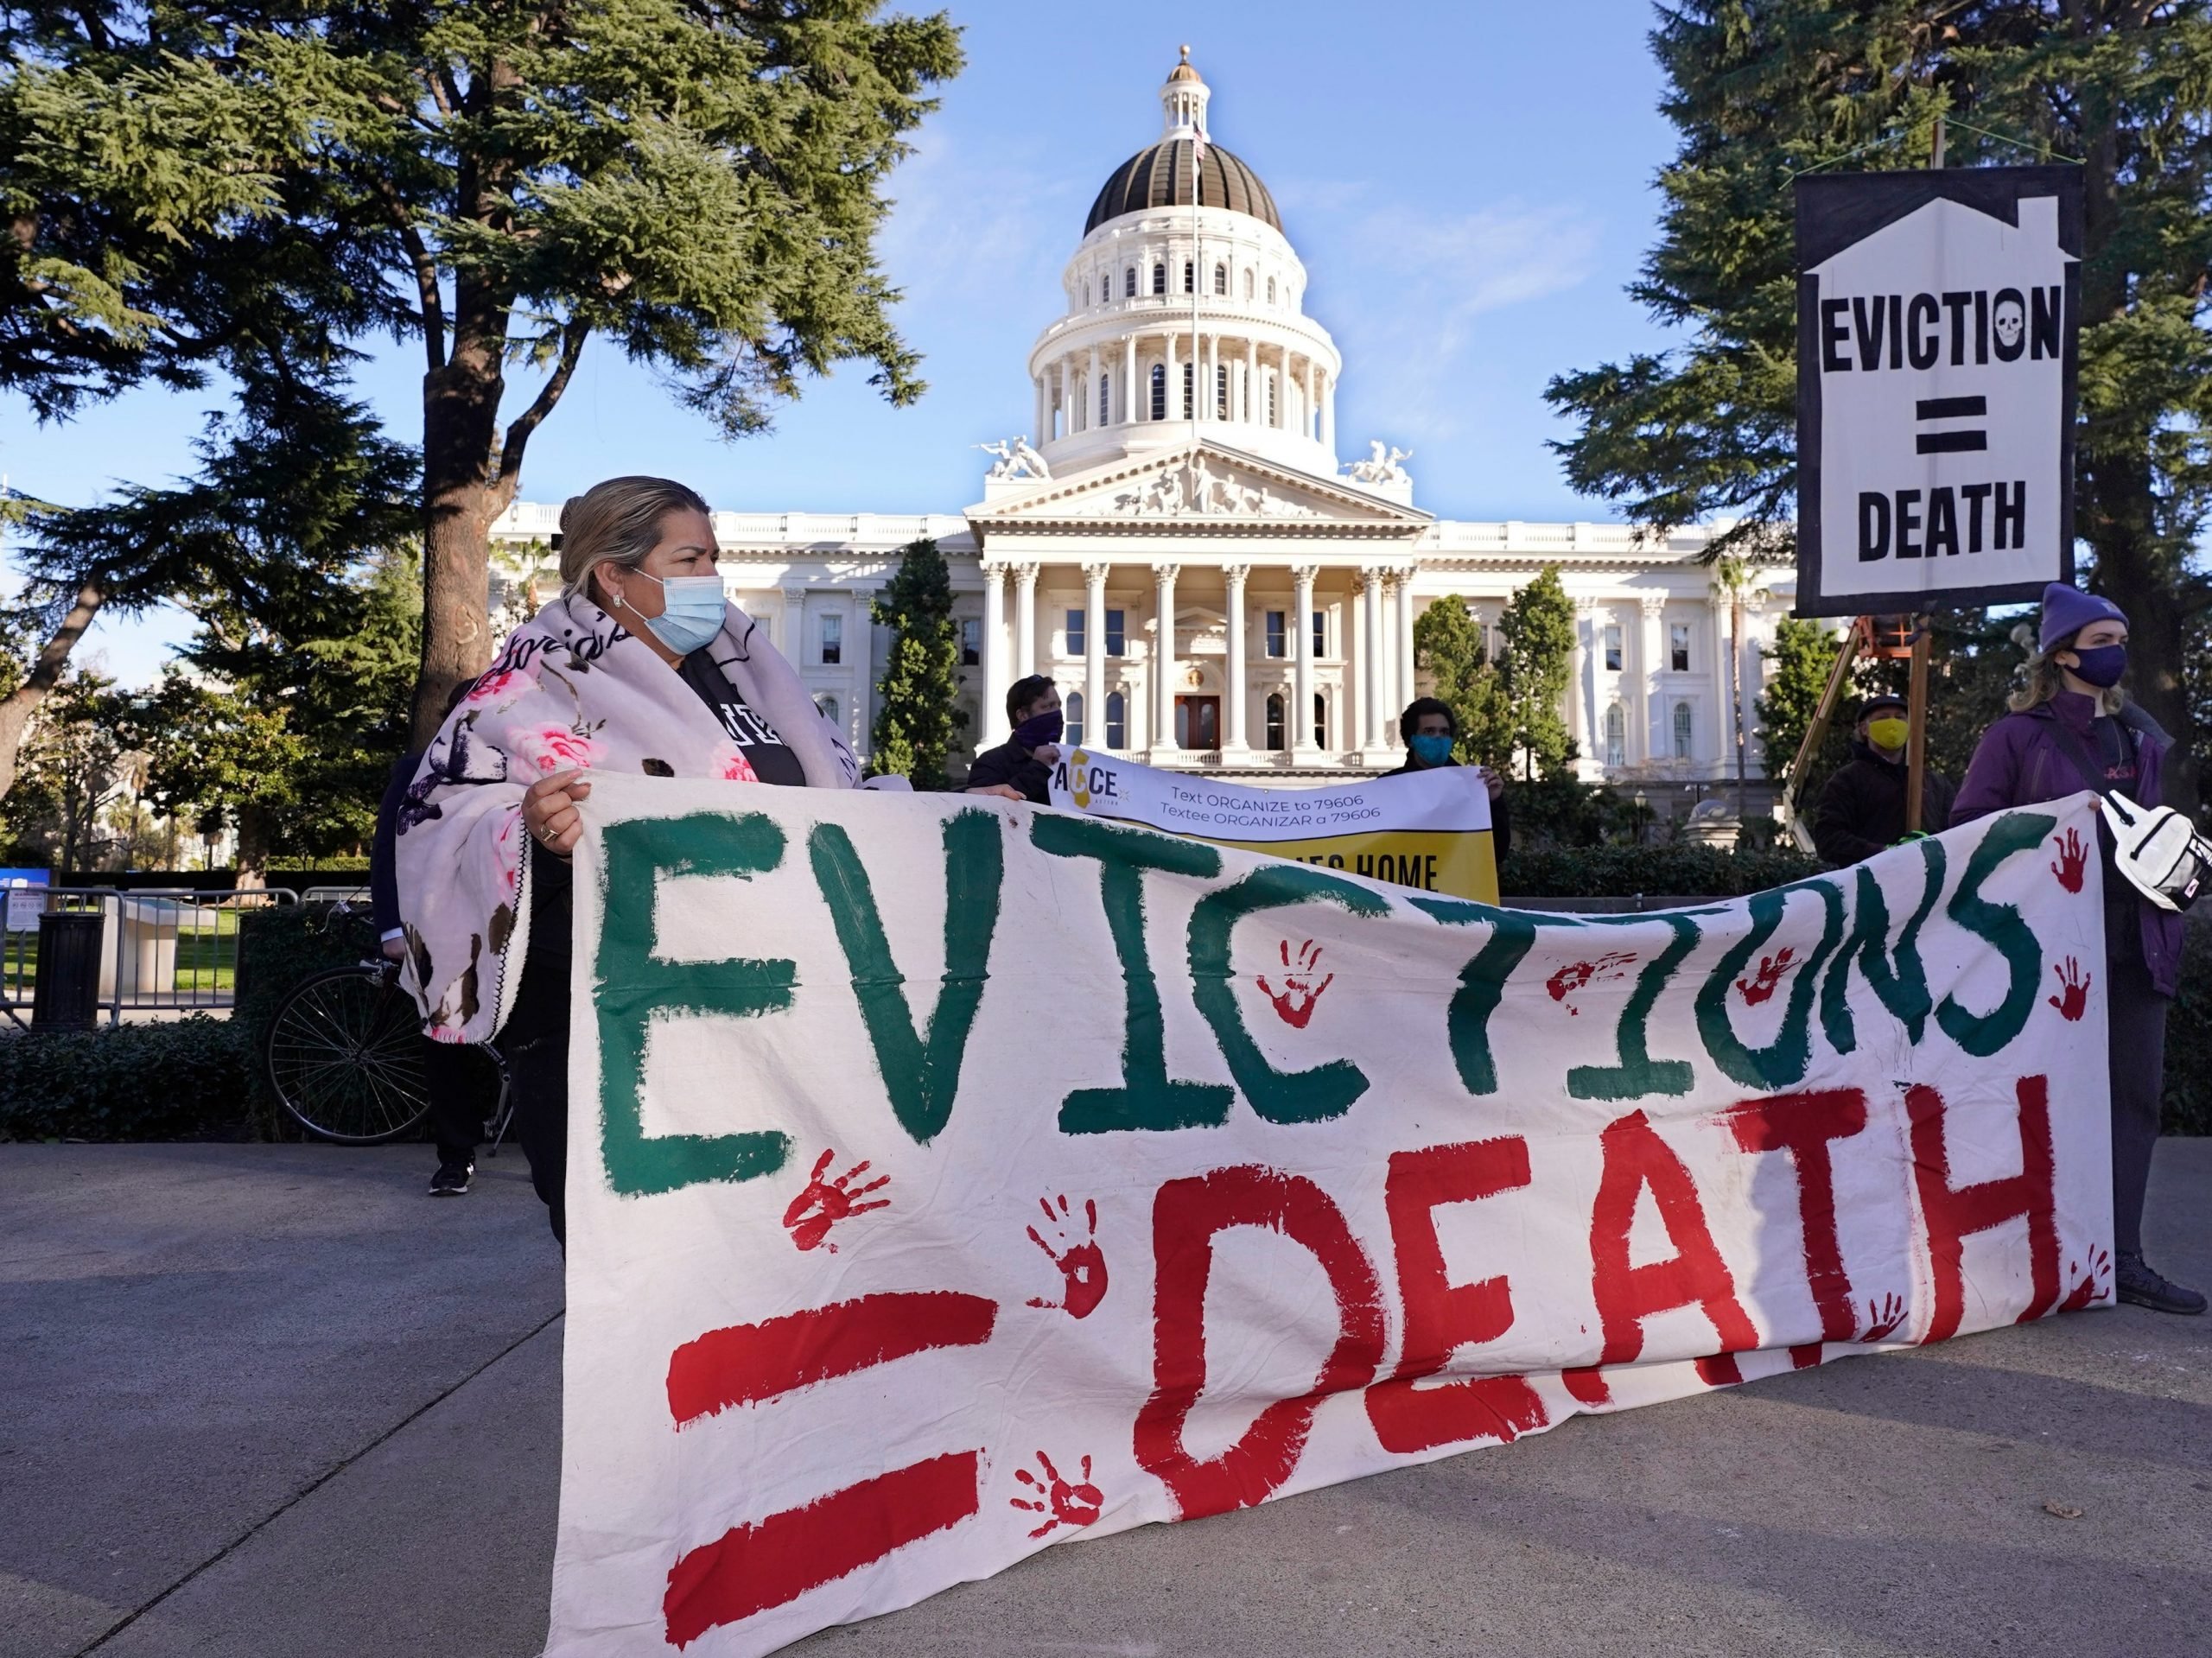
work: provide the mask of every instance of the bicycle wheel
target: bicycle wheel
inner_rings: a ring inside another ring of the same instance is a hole
[[[282,1104],[305,1129],[320,1137],[344,1144],[366,1145],[395,1140],[421,1121],[429,1105],[419,1051],[421,1020],[412,1000],[387,973],[372,964],[326,970],[302,982],[280,1005],[269,1026],[264,1051],[266,1074]]]

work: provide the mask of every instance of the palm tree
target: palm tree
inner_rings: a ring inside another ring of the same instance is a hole
[[[1739,556],[1725,556],[1715,562],[1713,587],[1715,594],[1726,594],[1729,602],[1729,678],[1732,727],[1735,753],[1738,823],[1748,823],[1747,744],[1741,679],[1742,646],[1748,593],[1756,586],[1757,567]]]

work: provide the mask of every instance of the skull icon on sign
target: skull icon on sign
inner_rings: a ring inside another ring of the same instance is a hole
[[[1994,307],[1992,320],[2000,353],[2008,357],[2017,354],[2024,332],[2025,319],[2023,303],[2016,298],[2005,297],[1999,299]]]

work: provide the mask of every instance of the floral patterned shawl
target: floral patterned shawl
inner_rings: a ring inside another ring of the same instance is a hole
[[[757,783],[753,768],[696,693],[645,644],[586,597],[564,594],[512,635],[493,664],[457,706],[428,749],[398,813],[395,863],[407,953],[402,973],[436,1040],[486,1041],[504,1025],[518,988],[530,919],[520,800],[532,781],[570,767]],[[769,721],[797,756],[810,787],[855,787],[860,772],[855,756],[754,621],[731,604],[710,654],[749,705]]]

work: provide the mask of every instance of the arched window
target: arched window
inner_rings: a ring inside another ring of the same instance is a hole
[[[1251,269],[1248,268],[1243,273],[1243,297],[1249,302],[1255,296],[1255,276]]]
[[[1129,298],[1136,297],[1138,279],[1136,268],[1133,265],[1127,268],[1125,273],[1124,296]]]
[[[1612,703],[1606,708],[1604,721],[1604,764],[1609,768],[1618,768],[1625,765],[1624,743],[1625,731],[1624,715],[1621,704]]]
[[[1266,423],[1269,428],[1280,427],[1278,392],[1280,375],[1271,370],[1265,374],[1267,387],[1266,407]]]
[[[1327,748],[1327,708],[1325,695],[1316,692],[1313,697],[1313,738],[1314,746],[1324,749]]]
[[[1286,741],[1285,721],[1285,699],[1279,692],[1267,696],[1265,707],[1265,748],[1272,753],[1284,750]]]
[[[1693,714],[1690,705],[1685,702],[1678,702],[1674,707],[1672,717],[1674,756],[1676,759],[1688,760],[1693,758]]]
[[[1105,746],[1109,749],[1119,750],[1127,748],[1126,702],[1122,693],[1116,690],[1108,696],[1106,706]]]
[[[1098,424],[1102,427],[1111,423],[1110,405],[1111,376],[1101,374],[1098,385]]]
[[[840,724],[841,709],[838,699],[835,696],[824,695],[816,698],[816,705],[824,719],[833,726]]]
[[[1195,418],[1196,411],[1194,376],[1195,365],[1186,362],[1182,368],[1182,392],[1181,417]]]
[[[1149,418],[1155,421],[1166,419],[1166,381],[1165,365],[1154,364],[1150,370]]]
[[[1065,734],[1066,741],[1072,746],[1080,746],[1084,740],[1084,700],[1083,693],[1072,690],[1066,698],[1065,708]]]
[[[1271,275],[1267,280],[1266,289],[1266,301],[1270,305],[1276,303],[1276,279]]]
[[[1224,265],[1217,264],[1213,271],[1213,291],[1217,295],[1227,296],[1230,293],[1228,268]]]
[[[1217,418],[1226,422],[1230,417],[1229,380],[1229,365],[1218,365],[1216,370],[1216,389]]]
[[[1185,294],[1195,293],[1195,269],[1193,262],[1186,260],[1184,266],[1182,291]]]
[[[1082,288],[1082,303],[1084,307],[1088,308],[1090,302],[1091,287],[1090,281],[1086,278]]]
[[[1164,264],[1155,264],[1153,269],[1152,291],[1154,295],[1165,295],[1166,292],[1166,269]]]

